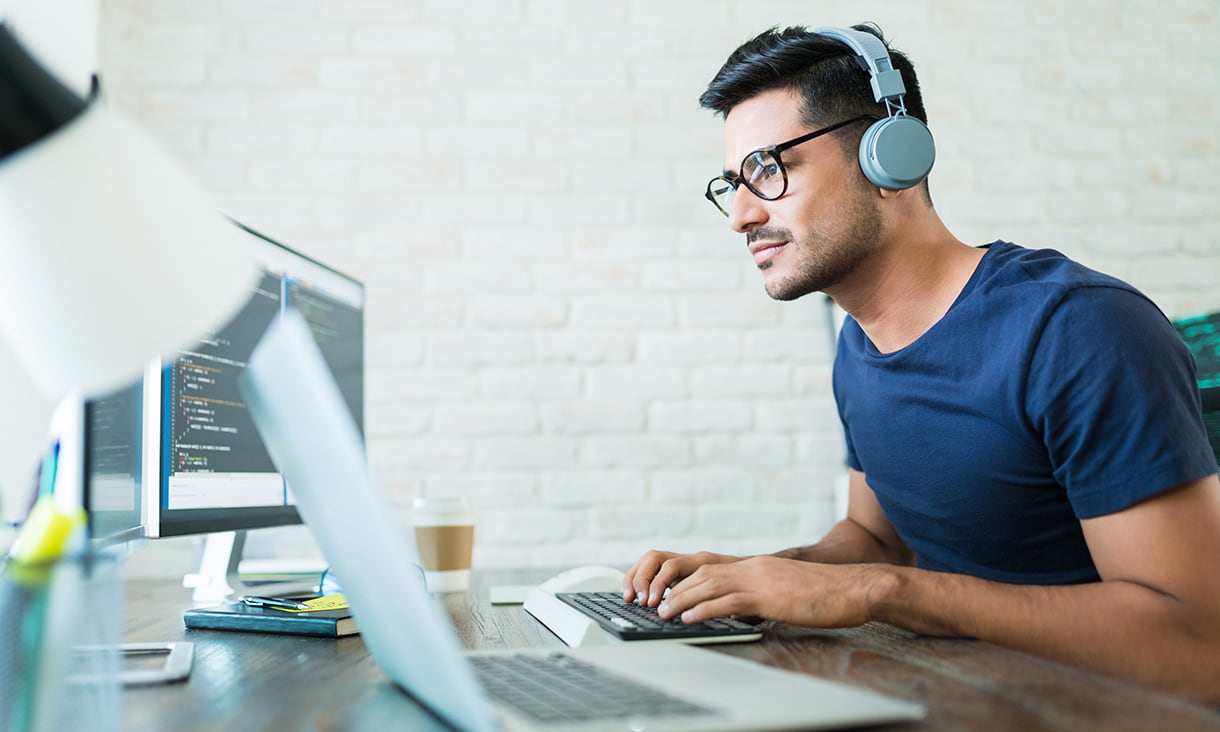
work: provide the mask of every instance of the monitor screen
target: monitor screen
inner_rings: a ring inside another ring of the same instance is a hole
[[[1220,463],[1220,312],[1213,312],[1195,317],[1176,321],[1174,325],[1194,356],[1196,362],[1198,382],[1201,390],[1204,422],[1218,463]]]
[[[84,463],[83,500],[88,516],[90,537],[99,545],[123,543],[143,536],[141,501],[142,479],[142,383],[138,382],[131,386],[84,402]]]
[[[238,377],[267,326],[289,307],[304,314],[358,426],[363,424],[364,287],[361,282],[239,224],[263,269],[247,304],[228,324],[178,352],[172,360],[151,364],[144,379],[145,472],[155,490],[145,490],[145,528],[150,538],[241,530],[301,523],[291,491],[280,476],[256,432],[238,388]],[[189,287],[207,284],[184,281],[184,297],[189,297]]]

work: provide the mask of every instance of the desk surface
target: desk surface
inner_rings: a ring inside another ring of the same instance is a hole
[[[886,625],[872,623],[848,630],[816,630],[783,626],[769,628],[763,642],[721,646],[717,650],[780,667],[860,685],[927,705],[928,717],[922,724],[895,726],[901,730],[1102,729],[1108,730],[1187,729],[1220,729],[1220,713],[1157,693],[977,641],[924,638]],[[331,639],[184,629],[180,613],[191,604],[189,592],[167,581],[131,581],[126,590],[126,641],[189,641],[196,643],[192,675],[186,682],[123,691],[123,730],[343,730],[386,729],[388,722],[417,714],[371,658],[359,636]],[[470,592],[445,595],[445,603],[463,643],[471,649],[563,645],[518,606],[490,606],[489,586],[540,581],[551,574],[543,570],[475,572]]]

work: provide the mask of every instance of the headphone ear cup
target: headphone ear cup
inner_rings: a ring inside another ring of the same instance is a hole
[[[897,115],[881,120],[870,126],[862,137],[859,150],[859,160],[863,173],[870,182],[882,188],[893,190],[901,190],[913,187],[925,179],[932,168],[935,156],[934,142],[930,131],[922,121],[908,115]]]

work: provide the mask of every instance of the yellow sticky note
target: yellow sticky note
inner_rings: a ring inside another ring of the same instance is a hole
[[[20,531],[12,550],[13,559],[22,563],[37,563],[58,559],[62,554],[72,532],[85,521],[83,509],[76,515],[62,514],[51,497],[43,497],[36,502]]]
[[[304,601],[309,607],[308,609],[300,609],[276,608],[290,612],[305,613],[314,611],[343,609],[349,607],[342,592],[329,595]]]

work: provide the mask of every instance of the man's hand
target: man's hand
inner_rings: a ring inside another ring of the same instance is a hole
[[[874,594],[884,596],[883,586],[889,576],[884,565],[831,565],[767,556],[758,556],[729,563],[713,564],[705,562],[674,587],[658,609],[660,615],[667,620],[678,616],[683,622],[694,623],[717,617],[752,617],[815,627],[850,627],[860,625],[872,619]]]
[[[666,589],[689,576],[700,567],[710,564],[721,564],[741,561],[741,557],[703,552],[692,554],[682,554],[653,550],[644,554],[624,576],[623,598],[625,602],[639,601],[643,605],[656,607],[661,603]]]

